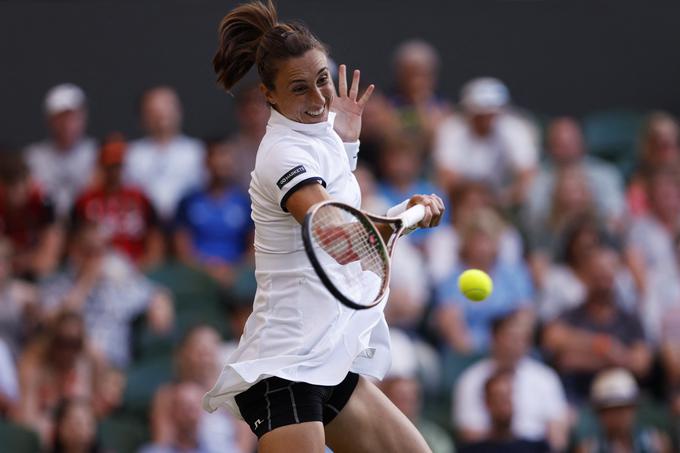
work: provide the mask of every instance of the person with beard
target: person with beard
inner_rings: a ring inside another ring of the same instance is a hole
[[[551,356],[564,383],[568,399],[575,403],[581,403],[587,400],[591,381],[597,372],[610,367],[619,367],[629,370],[638,378],[645,378],[650,368],[652,355],[649,347],[645,341],[642,325],[637,317],[621,308],[615,297],[614,279],[619,258],[612,249],[601,246],[592,250],[586,258],[587,271],[585,275],[586,294],[584,302],[575,308],[566,311],[554,321],[548,324],[543,333],[543,346]]]

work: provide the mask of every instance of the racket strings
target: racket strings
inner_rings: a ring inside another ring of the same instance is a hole
[[[373,272],[383,281],[386,276],[385,258],[380,241],[376,236],[376,232],[369,226],[365,225],[350,213],[335,206],[325,206],[317,211],[312,221],[312,232],[315,242],[329,255],[340,264],[344,265],[353,262],[360,262],[362,270]]]

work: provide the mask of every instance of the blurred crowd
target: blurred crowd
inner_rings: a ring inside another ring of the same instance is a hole
[[[464,84],[457,99],[446,99],[437,93],[439,55],[427,42],[416,40],[401,43],[393,54],[393,88],[374,94],[364,114],[358,177],[366,210],[380,214],[415,193],[439,193],[448,205],[445,223],[435,229],[415,231],[399,244],[393,262],[392,292],[385,312],[392,330],[393,367],[380,387],[423,433],[434,452],[677,452],[680,413],[680,125],[669,112],[601,111],[582,118],[540,115],[512,102],[510,87],[494,77],[479,77]],[[248,188],[258,146],[270,113],[256,83],[244,82],[235,93],[235,135],[197,139],[183,133],[181,100],[172,86],[152,86],[139,99],[139,117],[145,136],[131,140],[114,131],[96,140],[88,135],[88,103],[97,103],[74,84],[59,84],[47,92],[43,103],[48,136],[20,150],[4,148],[0,154],[0,438],[15,451],[82,452],[253,452],[256,442],[247,425],[224,411],[202,412],[201,402],[236,343],[251,309],[254,290],[253,235]],[[467,268],[483,269],[494,279],[494,292],[485,302],[471,303],[457,289],[457,276]]]

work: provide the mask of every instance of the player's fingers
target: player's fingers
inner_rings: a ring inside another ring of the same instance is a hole
[[[422,203],[425,208],[425,214],[419,225],[424,228],[428,228],[430,225],[432,218],[432,211],[430,206],[426,204]]]
[[[341,64],[338,69],[338,97],[347,97],[347,90],[346,69],[346,65]]]
[[[371,84],[367,88],[357,102],[361,107],[362,107],[367,103],[375,89],[375,85]]]
[[[356,100],[358,94],[360,77],[360,72],[358,69],[354,71],[349,93],[349,98],[353,100]]]

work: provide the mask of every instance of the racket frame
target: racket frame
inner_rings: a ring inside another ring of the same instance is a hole
[[[397,241],[404,231],[422,219],[424,212],[423,206],[416,206],[396,217],[387,217],[371,214],[341,202],[327,200],[314,204],[306,213],[302,226],[302,237],[305,251],[315,271],[324,285],[331,293],[337,299],[344,305],[357,310],[369,309],[380,304],[389,286],[391,274],[391,261],[395,247]],[[376,235],[380,245],[380,249],[386,266],[385,273],[385,278],[381,286],[379,294],[370,305],[358,304],[347,297],[333,284],[316,254],[312,230],[312,219],[317,211],[329,205],[334,206],[351,214],[371,232]],[[393,230],[386,244],[375,223],[389,225]]]

